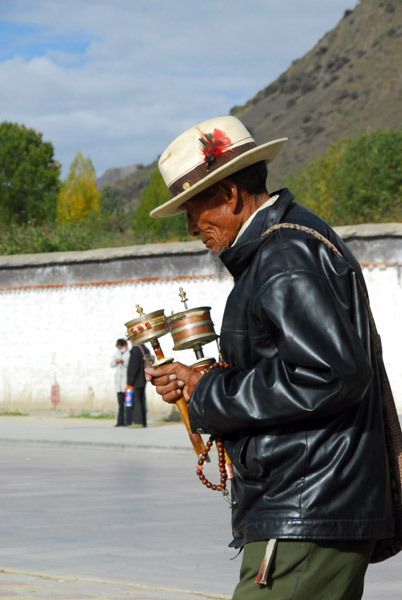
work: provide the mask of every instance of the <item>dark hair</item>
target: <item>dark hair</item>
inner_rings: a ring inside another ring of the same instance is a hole
[[[127,346],[127,341],[125,339],[121,338],[119,338],[116,343],[116,346]]]
[[[267,193],[266,180],[267,180],[268,172],[267,166],[265,161],[260,161],[241,170],[225,178],[232,181],[243,190],[250,195],[257,195]]]

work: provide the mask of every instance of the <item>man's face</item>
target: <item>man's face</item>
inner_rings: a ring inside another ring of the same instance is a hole
[[[204,191],[185,203],[183,207],[186,213],[189,233],[193,236],[199,236],[202,241],[212,254],[216,254],[227,248],[229,248],[236,237],[238,228],[224,189],[219,183],[217,185]]]

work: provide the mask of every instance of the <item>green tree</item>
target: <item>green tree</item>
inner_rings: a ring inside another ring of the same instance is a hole
[[[112,186],[108,185],[103,188],[101,192],[99,202],[100,214],[102,218],[102,222],[106,230],[123,232],[130,228],[131,228],[131,213],[126,212],[122,199]]]
[[[1,122],[0,127],[0,220],[5,224],[18,223],[26,223],[32,221],[39,223],[54,219],[60,182],[60,164],[54,160],[54,151],[52,143],[42,141],[42,134],[19,124],[6,122]]]
[[[167,219],[163,218],[155,219],[149,216],[150,211],[165,202],[171,199],[171,195],[158,169],[156,167],[153,172],[148,186],[144,188],[141,194],[141,203],[139,207],[133,214],[133,231],[135,235],[137,243],[161,242],[174,241],[187,241],[190,239],[187,229],[187,223],[184,213]]]
[[[57,214],[59,222],[76,223],[94,214],[98,213],[100,192],[96,188],[96,174],[90,157],[84,158],[80,152],[77,152],[75,157],[71,164],[67,179],[62,183],[58,199],[57,210]]]
[[[296,200],[321,216],[332,225],[344,225],[348,224],[389,222],[402,220],[402,130],[395,131],[384,129],[380,129],[373,132],[363,134],[353,139],[349,138],[340,139],[328,149],[324,155],[305,165],[297,175],[284,179],[283,184],[289,187],[296,196]]]

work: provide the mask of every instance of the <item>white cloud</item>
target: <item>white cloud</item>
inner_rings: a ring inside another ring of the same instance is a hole
[[[309,0],[301,3],[297,0],[285,0],[279,3],[274,0],[206,0],[197,3],[186,0],[90,0],[15,0],[6,7],[0,6],[0,18],[13,34],[12,55],[1,61],[7,48],[0,54],[1,120],[15,121],[41,131],[46,139],[51,141],[66,173],[77,149],[91,158],[99,175],[108,167],[152,161],[177,134],[198,121],[229,111],[232,106],[243,103],[276,78],[295,59],[303,55],[341,18],[345,9],[355,7],[356,0],[345,6],[342,0]]]

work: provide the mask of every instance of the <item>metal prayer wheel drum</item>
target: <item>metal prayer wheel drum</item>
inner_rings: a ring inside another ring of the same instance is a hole
[[[124,324],[127,329],[127,337],[133,345],[139,345],[147,342],[151,342],[157,338],[169,333],[169,327],[167,324],[167,320],[163,310],[158,310],[147,314],[143,314],[139,317]]]
[[[199,308],[189,309],[180,313],[175,314],[167,318],[167,323],[174,342],[174,346],[173,350],[177,351],[179,350],[192,349],[196,350],[200,348],[204,345],[217,339],[213,324],[211,320],[210,313],[211,307],[197,307]]]

